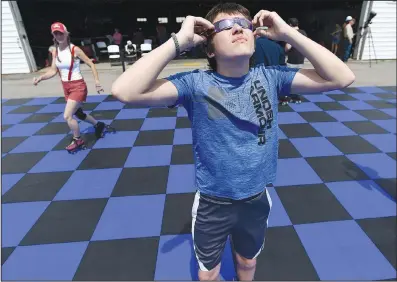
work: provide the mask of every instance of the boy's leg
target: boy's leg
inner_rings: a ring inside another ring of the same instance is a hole
[[[263,193],[241,204],[239,210],[239,220],[232,232],[232,236],[236,259],[236,263],[237,265],[236,270],[239,280],[244,281],[252,281],[254,278],[256,267],[256,259],[264,247],[265,236],[267,228],[267,223],[272,203],[270,197],[266,189]]]
[[[192,211],[192,233],[194,250],[195,252],[199,267],[198,277],[200,281],[210,281],[219,280],[220,265],[225,245],[233,226],[237,221],[237,211],[235,207],[231,202],[227,203],[220,199],[203,195],[197,192],[194,201]]]

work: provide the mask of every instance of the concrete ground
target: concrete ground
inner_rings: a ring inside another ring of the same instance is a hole
[[[33,86],[32,81],[34,77],[42,74],[46,70],[42,70],[36,73],[11,75],[2,75],[2,84],[1,93],[3,99],[18,98],[43,97],[63,96],[63,91],[58,76],[49,80],[41,82],[37,87]],[[353,70],[356,75],[356,80],[351,87],[370,86],[387,86],[396,85],[396,60],[378,61],[378,63],[372,62],[371,68],[369,62],[357,61],[352,61],[348,62],[349,67]],[[199,68],[206,68],[207,63],[205,59],[198,59],[194,60],[177,60],[173,61],[160,73],[159,77],[164,77],[178,72],[187,71]],[[111,66],[107,63],[96,64],[98,70],[101,82],[106,94],[109,94],[112,84],[122,72],[122,66]],[[86,65],[82,65],[82,71],[88,85],[89,93],[95,94],[94,81],[90,70]],[[312,68],[311,64],[307,61],[304,68]]]

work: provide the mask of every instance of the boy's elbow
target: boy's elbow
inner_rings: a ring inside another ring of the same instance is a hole
[[[354,73],[352,71],[348,71],[350,72],[346,74],[341,82],[342,89],[343,88],[345,88],[349,86],[354,82],[356,78]]]
[[[124,103],[126,102],[123,94],[122,93],[121,89],[116,85],[113,84],[111,88],[111,95],[113,96],[120,101]]]

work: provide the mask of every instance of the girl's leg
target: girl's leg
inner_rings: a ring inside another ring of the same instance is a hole
[[[98,122],[94,117],[89,114],[86,114],[86,118],[85,121],[93,125],[94,127]]]
[[[77,120],[76,121],[73,117],[74,114],[80,106],[80,102],[74,100],[68,99],[66,105],[64,113],[64,118],[72,132],[73,132],[73,136],[76,138],[80,137],[80,129]]]

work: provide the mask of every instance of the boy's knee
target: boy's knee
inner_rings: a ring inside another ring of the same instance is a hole
[[[256,267],[256,259],[248,259],[241,256],[237,254],[236,255],[237,263],[240,268],[245,269],[247,270],[252,269]]]

